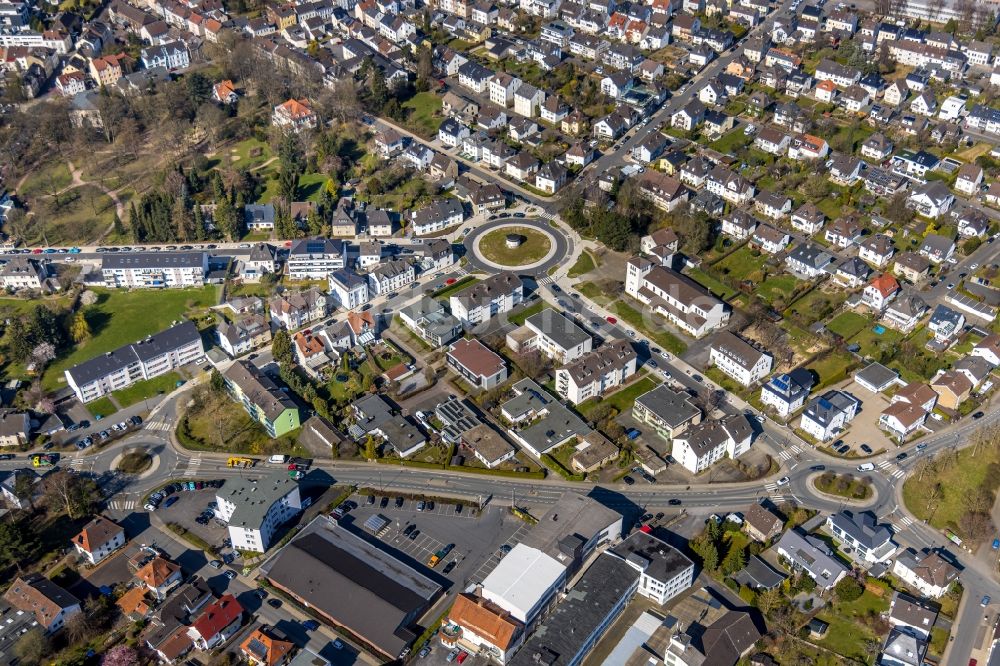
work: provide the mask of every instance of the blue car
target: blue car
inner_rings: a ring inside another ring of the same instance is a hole
[[[81,251],[81,249],[77,247],[72,247],[69,251],[69,253],[74,254],[79,254]]]
[[[1000,549],[1000,538],[995,538],[992,543],[992,550],[996,550]]]
[[[303,628],[308,631],[313,631],[319,628],[319,623],[315,620],[310,619],[302,622]]]

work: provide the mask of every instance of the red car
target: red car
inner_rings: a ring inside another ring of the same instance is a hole
[[[445,282],[446,285],[451,285],[457,282],[458,281],[454,278],[447,278]]]
[[[460,652],[456,660],[458,664],[462,664],[468,657],[468,653],[464,651]]]
[[[605,318],[607,322],[613,325],[616,324],[618,320],[614,317],[609,316]]]
[[[32,250],[32,254],[42,254],[43,250],[40,248],[36,248]]]

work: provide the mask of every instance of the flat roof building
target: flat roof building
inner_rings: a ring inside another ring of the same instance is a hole
[[[263,565],[263,572],[271,583],[318,614],[332,625],[343,628],[363,643],[390,660],[396,659],[417,637],[415,630],[418,621],[437,599],[442,591],[441,585],[361,536],[343,527],[327,516],[318,516],[274,558]]]
[[[229,523],[229,535],[235,549],[265,552],[270,545],[277,528],[299,513],[302,509],[298,483],[283,470],[277,470],[258,480],[241,478],[229,480],[216,494],[218,504],[217,517]]]

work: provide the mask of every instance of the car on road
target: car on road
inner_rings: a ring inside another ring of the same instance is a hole
[[[810,468],[810,471],[817,472],[823,471],[826,469],[824,465],[815,465]]]
[[[628,330],[627,333],[629,337],[635,338],[636,336],[636,332],[632,330]]]
[[[282,601],[276,598],[272,598],[267,601],[268,605],[269,605],[274,608],[280,608],[282,605]]]
[[[863,444],[859,447],[864,453],[868,454],[872,454],[873,452],[872,448],[867,444]]]
[[[906,452],[901,452],[896,456],[896,460],[899,461],[905,460],[907,458],[909,454]]]
[[[778,486],[783,486],[788,484],[790,479],[786,476],[781,478],[776,482]]]
[[[622,478],[622,482],[629,486],[634,485],[635,481],[632,477],[628,476],[626,476]]]
[[[668,505],[673,506],[678,506],[682,504],[682,500],[675,498],[670,498],[672,499],[668,500]]]
[[[302,626],[305,630],[310,631],[314,631],[320,627],[319,622],[313,619],[309,619],[302,622]]]
[[[983,607],[987,607],[990,603],[992,598],[988,595],[984,595],[981,600],[981,606]]]
[[[229,569],[224,574],[227,579],[231,581],[232,579],[233,581],[238,575],[235,570]]]
[[[985,412],[979,411],[972,414],[972,418],[973,420],[977,420],[983,417]]]
[[[654,360],[653,359],[649,359],[646,364],[650,367],[654,368],[658,368],[658,363]]]
[[[607,318],[606,316],[606,321],[610,324],[614,325],[618,323],[618,321],[615,317],[609,316]]]
[[[970,270],[973,271],[977,270],[979,268],[979,264],[978,263],[974,263],[970,266]]]
[[[925,449],[926,449],[927,445],[926,443],[920,443],[914,448],[918,451],[921,451]]]

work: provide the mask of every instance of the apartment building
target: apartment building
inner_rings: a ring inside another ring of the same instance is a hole
[[[404,260],[392,260],[374,267],[368,275],[368,291],[373,296],[380,296],[399,291],[414,282],[416,275],[413,264]]]
[[[289,477],[285,469],[275,471],[260,479],[241,478],[229,480],[216,494],[217,507],[216,516],[228,524],[229,536],[235,549],[264,553],[270,545],[276,530],[302,510],[301,498],[297,481]]]
[[[719,421],[706,421],[693,426],[673,438],[672,454],[679,463],[694,474],[700,473],[725,456],[734,459],[749,451],[752,442],[754,430],[747,417],[741,414],[727,416]]]
[[[625,383],[637,370],[637,355],[628,340],[616,340],[584,354],[574,361],[556,370],[556,391],[563,398],[575,405],[591,398],[601,396],[606,392]]]
[[[769,354],[758,349],[740,337],[728,331],[723,331],[717,335],[710,348],[710,363],[744,386],[748,386],[766,377],[771,371],[773,363],[773,357]]]
[[[208,255],[203,252],[175,252],[173,253],[124,253],[104,254],[101,259],[101,268],[104,285],[109,288],[144,288],[189,287],[204,286],[208,268]]]
[[[326,279],[331,272],[344,268],[346,264],[347,246],[346,241],[324,238],[296,240],[292,242],[286,262],[288,278],[292,280],[319,280]]]
[[[449,302],[452,314],[466,326],[484,323],[497,314],[509,312],[523,301],[524,294],[523,281],[515,273],[504,271],[466,288],[450,297]]]
[[[670,269],[656,264],[643,257],[635,257],[627,261],[625,289],[627,294],[649,306],[673,324],[695,337],[699,337],[724,326],[728,322],[731,312],[730,306],[714,296],[704,287],[688,277]]]
[[[447,365],[475,388],[485,390],[492,389],[507,380],[507,367],[505,361],[497,354],[476,339],[460,339],[450,345],[446,358]]]
[[[516,353],[521,354],[535,350],[559,363],[565,364],[576,360],[592,349],[593,339],[587,332],[563,314],[551,308],[547,308],[527,319],[524,325],[507,334],[506,341],[509,348]]]
[[[226,385],[233,399],[241,403],[254,420],[261,424],[272,438],[280,437],[300,427],[300,418],[299,411],[295,403],[272,379],[251,363],[237,360],[222,375]]]
[[[184,322],[164,331],[76,365],[64,371],[67,383],[82,402],[89,402],[139,381],[153,378],[199,359],[204,355],[202,339],[197,327],[192,322]]]

